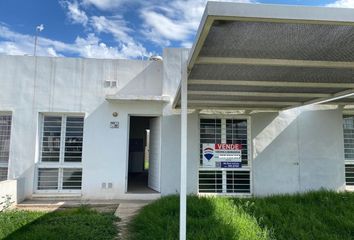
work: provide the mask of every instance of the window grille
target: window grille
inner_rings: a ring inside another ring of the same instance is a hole
[[[43,126],[42,139],[42,157],[41,161],[44,162],[59,162],[60,160],[61,135],[62,127],[62,117],[60,116],[44,116]]]
[[[82,169],[77,168],[73,169],[68,168],[64,168],[63,171],[63,189],[81,189],[82,179]]]
[[[251,180],[249,160],[248,122],[247,119],[217,118],[200,118],[200,158],[199,181],[199,193],[237,194],[251,194]],[[217,143],[240,144],[242,145],[242,168],[238,169],[205,168],[202,165],[202,143]]]
[[[202,164],[202,144],[211,143],[221,143],[221,119],[200,119],[200,164]]]
[[[8,114],[0,114],[0,181],[7,180],[8,176],[7,177],[8,169],[8,165],[10,153],[10,144],[11,132],[12,116]]]
[[[82,117],[67,117],[66,122],[66,126],[65,147],[65,156],[64,161],[67,162],[81,162],[82,154],[83,134],[84,118]]]
[[[250,172],[248,171],[227,171],[226,173],[227,189],[227,193],[250,193]]]
[[[222,177],[222,171],[206,171],[200,170],[199,173],[199,192],[202,193],[222,193],[223,188]]]
[[[59,169],[57,168],[39,168],[38,171],[38,189],[41,190],[57,190],[59,186]]]
[[[344,146],[345,166],[345,175],[346,185],[349,186],[354,186],[354,116],[344,116],[343,121],[344,142]]]
[[[231,144],[241,144],[242,146],[242,164],[243,166],[248,165],[248,158],[249,160],[248,151],[248,143],[247,124],[247,120],[239,119],[227,119],[226,122],[226,143]]]
[[[349,163],[345,165],[345,171],[346,185],[349,186],[354,186],[354,164],[349,164]]]
[[[52,115],[44,115],[42,125],[41,158],[38,167],[37,173],[38,179],[37,186],[37,190],[53,190],[57,191],[68,190],[81,190],[82,180],[82,169],[81,165],[82,159],[83,135],[84,123],[84,116]]]
[[[8,168],[6,167],[0,167],[0,181],[8,180],[7,179]]]

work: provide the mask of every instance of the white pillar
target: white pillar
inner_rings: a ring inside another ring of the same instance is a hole
[[[179,240],[186,240],[186,229],[187,201],[186,197],[187,187],[187,113],[187,65],[181,64],[182,68],[181,79],[181,163],[180,196],[180,227],[179,225],[180,232],[179,236],[180,236]]]

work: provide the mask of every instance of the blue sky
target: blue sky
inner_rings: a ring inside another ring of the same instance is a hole
[[[44,23],[44,30],[39,34],[37,55],[48,56],[82,57],[93,58],[144,58],[156,54],[161,55],[163,47],[191,47],[207,0],[0,0],[0,54],[21,55],[33,55],[34,35],[36,26]],[[343,7],[354,7],[354,0],[236,0],[234,2],[303,5]]]

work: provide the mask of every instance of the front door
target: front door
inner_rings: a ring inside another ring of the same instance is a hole
[[[149,157],[149,170],[148,183],[148,187],[158,192],[160,192],[160,172],[161,150],[161,121],[159,117],[155,117],[150,119],[150,136]]]

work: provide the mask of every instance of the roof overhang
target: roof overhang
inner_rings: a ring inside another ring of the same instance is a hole
[[[168,103],[170,100],[169,96],[160,96],[146,95],[142,96],[132,95],[125,95],[115,94],[113,95],[106,95],[106,100],[110,102],[135,101],[146,101],[157,102]]]
[[[199,109],[238,109],[281,110],[310,104],[327,102],[332,99],[339,104],[354,104],[354,98],[349,97],[354,93],[354,9],[273,5],[208,2],[197,35],[187,63],[188,79],[188,108]],[[174,107],[180,107],[180,89],[174,101]]]

